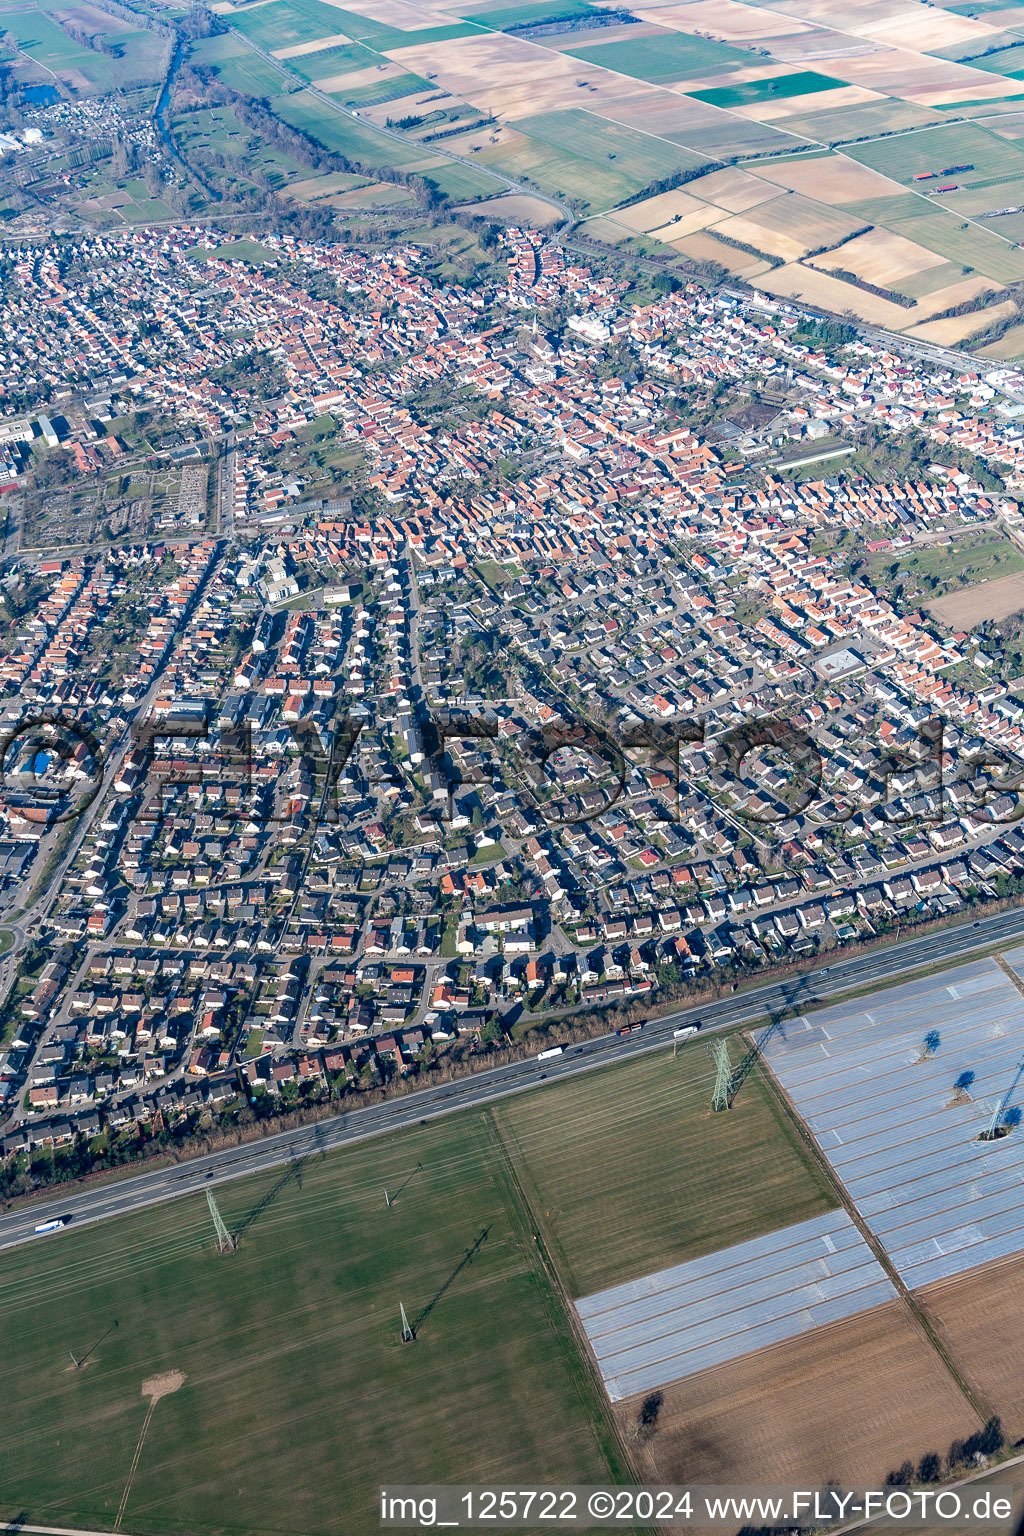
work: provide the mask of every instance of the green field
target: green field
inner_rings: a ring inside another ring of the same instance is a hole
[[[406,169],[413,165],[419,168],[424,162],[425,150],[413,143],[408,146],[374,129],[371,125],[332,111],[314,96],[300,92],[274,103],[275,111],[282,119],[316,138],[327,147],[360,162]]]
[[[785,118],[786,124],[795,133],[800,133],[825,143],[845,145],[857,139],[941,123],[943,118],[934,109],[894,98],[829,110],[820,109]]]
[[[313,80],[372,67],[381,62],[380,56],[358,43],[335,45],[317,52],[298,56],[287,61],[288,68],[300,74],[307,80]]]
[[[217,1255],[204,1200],[193,1197],[5,1255],[0,1274],[4,1341],[0,1377],[4,1406],[2,1506],[46,1523],[79,1523],[111,1528],[147,1411],[141,1384],[162,1372],[185,1372],[184,1386],[157,1402],[125,1511],[124,1528],[134,1533],[360,1536],[379,1530],[376,1503],[381,1482],[631,1481],[601,1396],[579,1354],[486,1113],[381,1140],[284,1175],[240,1182],[218,1192],[222,1213],[232,1229],[250,1220],[235,1254]],[[399,1341],[399,1300],[417,1329],[414,1345]],[[110,1328],[118,1323],[81,1371],[70,1365]],[[398,1197],[388,1211],[382,1189]]]
[[[903,293],[916,300],[921,300],[964,278],[963,268],[952,262],[945,263],[890,280],[890,286],[896,291]]]
[[[476,34],[479,29],[461,22],[435,27],[404,31],[394,28],[365,16],[331,5],[329,9],[334,20],[331,32],[343,32],[379,53],[425,43],[439,42]],[[286,0],[290,4],[299,0]]]
[[[478,29],[461,23],[414,31],[400,31],[320,0],[272,0],[269,4],[262,4],[234,12],[231,17],[232,24],[263,49],[269,51],[342,33],[380,53],[414,44],[442,41],[474,33]]]
[[[935,211],[929,218],[912,220],[905,227],[897,222],[887,226],[958,265],[973,267],[979,273],[1001,283],[1017,282],[1024,279],[1024,253],[1007,240],[999,237],[995,232],[973,224],[961,229],[956,218]]]
[[[672,1056],[666,1048],[570,1081],[220,1188],[217,1198],[228,1227],[241,1235],[236,1253],[217,1255],[204,1200],[196,1196],[41,1241],[0,1257],[0,1383],[5,1419],[1,1512],[42,1523],[110,1528],[118,1512],[146,1413],[142,1384],[169,1371],[186,1374],[180,1389],[157,1402],[125,1508],[124,1528],[138,1536],[362,1536],[376,1530],[379,1483],[633,1480],[602,1393],[579,1351],[566,1299],[821,1213],[835,1204],[828,1185],[756,1067],[727,1115],[709,1112],[712,1066],[699,1040]],[[399,1301],[417,1329],[414,1345],[399,1342]],[[85,1368],[70,1363],[99,1341]]]
[[[974,584],[1024,571],[1024,553],[1006,537],[980,535],[971,542],[959,541],[952,545],[930,545],[917,550],[883,551],[868,558],[867,567],[874,581],[891,577],[893,564],[897,565],[900,579],[919,577],[930,598]]]
[[[192,48],[196,62],[211,66],[228,87],[241,93],[264,97],[272,97],[295,90],[298,83],[289,79],[287,73],[253,52],[241,39],[231,36],[219,35],[199,40]]]
[[[707,104],[726,108],[751,105],[774,99],[821,92],[842,87],[845,82],[811,71],[804,71],[766,79],[743,82],[731,87],[721,87],[687,93]]]
[[[516,133],[523,136],[484,149],[476,158],[483,164],[493,165],[515,178],[531,182],[543,191],[579,200],[588,207],[604,209],[620,202],[643,185],[642,181],[619,172],[614,161],[597,162],[580,158],[570,151],[564,151],[529,132],[520,124]]]
[[[205,250],[190,254],[188,260],[208,261],[215,258],[219,260],[232,260],[255,265],[274,263],[278,260],[278,256],[257,241],[243,239],[219,246],[216,252]]]
[[[986,177],[1014,179],[1024,176],[1024,150],[974,123],[960,123],[910,134],[893,136],[875,141],[848,145],[845,150],[851,157],[900,181],[911,184],[915,174],[927,171],[938,171],[946,166],[970,164],[974,170],[957,175],[956,182],[967,186]],[[919,183],[922,190],[928,189],[933,183]]]
[[[912,220],[932,218],[935,214],[935,209],[930,201],[911,192],[907,192],[898,195],[858,200],[840,205],[850,214],[864,221],[881,225],[891,229]]]
[[[186,156],[197,148],[207,148],[232,160],[231,176],[243,182],[258,172],[264,172],[274,188],[313,181],[308,167],[281,150],[273,148],[241,125],[229,106],[179,114],[171,120],[176,141]],[[360,178],[340,173],[342,186],[362,185]]]
[[[421,77],[411,74],[402,74],[397,76],[383,77],[377,81],[347,90],[343,86],[328,93],[346,105],[360,107],[385,103],[432,89],[430,83]]]
[[[423,172],[427,179],[443,193],[453,198],[464,199],[490,196],[504,189],[504,184],[470,165],[464,166],[454,162],[442,161],[435,167]]]
[[[524,1188],[542,1224],[544,1236],[572,1295],[577,1296],[684,1261],[832,1209],[837,1204],[816,1165],[801,1148],[758,1069],[751,1074],[728,1114],[712,1114],[708,1106],[715,1071],[705,1048],[695,1041],[673,1060],[669,1051],[656,1051],[600,1074],[587,1074],[554,1090],[505,1099],[496,1111],[497,1122],[523,1171]],[[739,1041],[732,1046],[734,1064],[741,1058]]]
[[[516,122],[511,126],[561,151],[606,168],[611,164],[617,173],[635,180],[639,187],[678,170],[690,169],[704,163],[703,158],[681,147],[582,110],[573,109],[536,115]]]
[[[320,0],[271,0],[270,4],[262,4],[231,14],[231,25],[267,52],[348,31],[344,24],[344,13]]]
[[[70,70],[77,90],[104,93],[113,89],[156,81],[160,76],[165,49],[161,38],[146,30],[126,30],[112,23],[106,38],[124,50],[121,58],[110,57],[74,42],[45,10],[33,7],[0,10],[0,30],[13,34],[23,50],[46,69],[66,77]]]
[[[654,83],[674,81],[709,73],[716,73],[751,66],[751,54],[715,41],[672,32],[661,35],[616,42],[599,43],[561,50],[567,55],[636,78]]]
[[[1019,79],[1024,69],[1024,39],[1006,47],[969,59],[971,67]],[[978,46],[976,43],[971,52],[976,52]]]
[[[601,9],[583,0],[528,0],[524,5],[490,9],[468,10],[460,13],[464,20],[494,30],[502,30],[509,27],[543,22],[555,16],[562,17],[591,14],[600,15]]]

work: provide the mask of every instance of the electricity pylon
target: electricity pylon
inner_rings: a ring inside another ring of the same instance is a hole
[[[207,1189],[206,1193],[209,1210],[215,1226],[217,1246],[219,1252],[224,1253],[232,1251],[236,1248],[236,1242],[223,1220],[211,1190]]]
[[[415,1337],[413,1330],[408,1320],[404,1305],[400,1301],[401,1327],[401,1334],[402,1342],[410,1342],[414,1341]]]
[[[732,1078],[732,1069],[730,1061],[727,1040],[719,1039],[709,1048],[716,1067],[716,1079],[712,1097],[712,1109],[716,1112],[729,1109]]]
[[[1012,1096],[1020,1079],[1024,1074],[1024,1056],[1019,1063],[1014,1077],[1002,1098],[997,1103],[986,1131],[981,1139],[990,1140],[996,1139],[1000,1119]]]

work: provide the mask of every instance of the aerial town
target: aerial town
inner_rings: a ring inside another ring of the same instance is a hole
[[[717,1536],[1024,1533],[1024,20],[999,0],[651,0],[510,0],[0,0],[0,1530],[58,1536],[346,1536],[440,1528]]]
[[[7,393],[32,406],[6,421],[9,519],[73,546],[74,509],[53,532],[54,493],[23,489],[20,463],[63,458],[70,490],[139,478],[141,420],[175,428],[154,472],[177,471],[159,536],[18,559],[5,589],[32,582],[32,602],[8,624],[0,675],[6,694],[5,906],[27,936],[0,1063],[7,1162],[84,1139],[141,1151],[164,1128],[183,1136],[250,1110],[278,1113],[571,1030],[611,1003],[628,1020],[661,992],[669,1001],[1009,894],[1024,872],[1018,781],[1024,711],[987,636],[942,625],[849,569],[844,550],[898,551],[990,528],[1022,543],[1014,489],[1024,482],[1024,373],[923,369],[877,343],[815,340],[797,312],[691,286],[641,306],[525,229],[505,236],[507,275],[488,293],[430,281],[411,246],[373,256],[279,239],[271,269],[239,267],[208,230],[189,227],[81,242],[70,256],[43,246],[15,250],[5,316]],[[922,434],[921,466],[892,483],[846,474],[827,445],[870,429]],[[703,434],[675,415],[673,402],[725,388],[770,402],[751,426]],[[311,443],[327,436],[358,454],[359,473],[313,498]],[[793,759],[735,733],[780,722],[801,733],[817,760],[812,793]],[[216,378],[256,344],[275,369],[277,396]],[[999,492],[928,452],[960,447],[999,471]],[[45,736],[78,733],[39,773],[26,707]],[[424,390],[446,402],[442,431],[417,419]],[[539,756],[526,745],[551,725],[578,729]],[[73,821],[61,813],[85,783],[94,793]],[[308,292],[312,275],[333,285],[330,298]]]

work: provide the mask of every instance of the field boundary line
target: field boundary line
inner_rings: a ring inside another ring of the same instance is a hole
[[[869,1249],[896,1290],[898,1298],[904,1302],[914,1322],[943,1364],[982,1426],[993,1416],[991,1410],[971,1387],[942,1343],[920,1304],[893,1265],[884,1247],[863,1219],[845,1185],[825,1156],[784,1088],[759,1055],[754,1068],[761,1070],[770,1092],[774,1094],[795,1127],[796,1133],[819,1165]],[[756,1041],[752,1041],[752,1049],[756,1047]]]
[[[620,1457],[621,1468],[609,1468],[613,1477],[625,1471],[635,1483],[642,1480],[612,1411],[576,1310],[545,1242],[543,1230],[520,1178],[518,1170],[493,1109],[488,1105],[483,1116],[501,1161],[501,1169],[508,1184],[513,1206],[527,1247],[532,1243],[541,1270],[548,1283],[550,1296],[566,1321],[576,1363],[600,1421]],[[650,1528],[641,1526],[634,1529],[651,1536]]]
[[[1004,973],[1019,993],[1024,997],[1024,982],[1012,968],[1005,959],[1004,954],[1001,952],[993,956],[994,962]]]
[[[517,1187],[531,1221],[544,1244],[544,1256],[557,1272],[559,1287],[574,1315],[575,1311],[568,1287],[577,1283],[572,1266],[556,1232],[544,1218],[542,1196],[530,1169],[528,1156],[523,1149],[515,1129],[507,1120],[502,1121],[500,1105],[496,1104],[489,1110],[494,1119],[494,1132],[501,1142],[505,1156],[513,1162]]]

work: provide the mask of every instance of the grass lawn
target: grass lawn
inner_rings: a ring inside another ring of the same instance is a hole
[[[141,1385],[160,1373],[184,1372],[181,1388],[157,1401],[124,1513],[124,1528],[134,1533],[367,1536],[379,1529],[377,1502],[380,1483],[630,1482],[606,1406],[582,1360],[487,1111],[407,1132],[218,1191],[220,1208],[231,1229],[246,1225],[237,1253],[217,1255],[204,1200],[194,1197],[47,1240],[2,1256],[0,1293],[4,1341],[0,1370],[5,1425],[2,1498],[5,1514],[48,1524],[112,1527],[148,1410]],[[417,1331],[414,1345],[399,1341],[399,1300]],[[67,1351],[80,1357],[98,1344],[86,1367],[74,1370]]]
[[[484,560],[476,563],[475,569],[483,582],[495,593],[499,593],[503,586],[518,578],[521,573],[519,567],[513,564],[504,564],[489,560]]]
[[[495,1109],[496,1120],[506,1138],[550,1250],[572,1296],[580,1296],[814,1216],[836,1206],[823,1174],[795,1139],[758,1067],[750,1074],[730,1111],[714,1115],[708,1107],[715,1069],[700,1039],[685,1044],[675,1060],[661,1049],[600,1073],[587,1073],[558,1088],[503,1100]],[[741,1058],[740,1040],[731,1043],[734,1066]]]
[[[932,578],[939,584],[928,594],[933,597],[980,582],[1024,572],[1024,554],[1007,538],[997,536],[969,544],[958,542],[948,546],[934,545],[911,551],[904,550],[880,552],[867,558],[869,578],[875,582],[886,579],[891,565],[897,565],[901,576],[918,575]]]
[[[257,241],[249,240],[239,240],[219,247],[216,251],[203,251],[195,253],[189,259],[208,261],[215,258],[257,264],[275,263],[278,259],[277,255]]]

